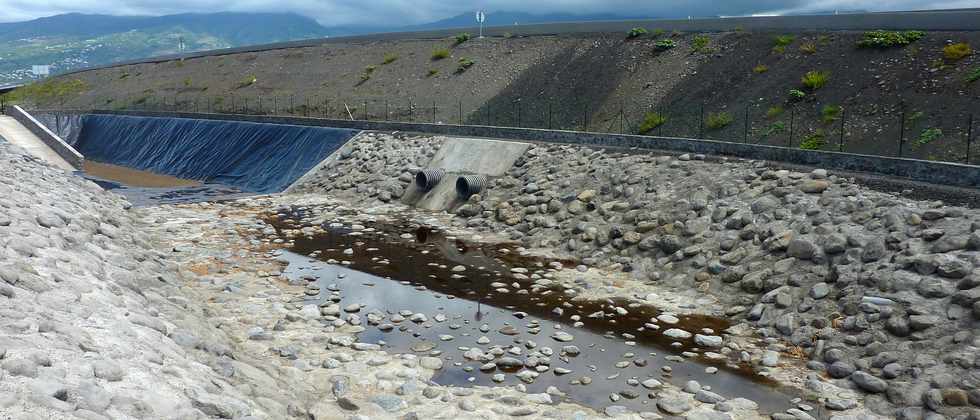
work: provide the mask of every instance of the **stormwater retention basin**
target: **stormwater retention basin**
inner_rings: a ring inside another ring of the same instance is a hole
[[[617,404],[641,411],[658,411],[654,395],[663,381],[683,388],[691,379],[727,399],[745,398],[758,404],[761,411],[771,413],[786,410],[795,395],[729,358],[711,360],[689,339],[670,338],[658,331],[643,327],[659,314],[654,308],[629,306],[627,302],[585,301],[571,299],[558,288],[542,293],[527,276],[513,276],[525,267],[547,267],[547,262],[521,257],[501,246],[479,248],[420,226],[412,239],[403,233],[409,227],[394,227],[389,231],[325,226],[326,233],[309,237],[297,236],[291,249],[278,257],[288,264],[283,273],[297,284],[307,284],[307,304],[317,304],[327,319],[344,319],[344,324],[364,327],[357,335],[360,342],[382,345],[384,351],[440,357],[445,365],[433,378],[434,382],[460,386],[525,384],[529,392],[543,392],[554,386],[574,401],[600,409]],[[663,328],[676,327],[695,332],[710,331],[718,333],[729,326],[727,320],[698,316],[678,316],[676,323]],[[616,306],[629,307],[629,314],[612,318],[593,315]],[[269,222],[289,229],[288,219]]]
[[[280,192],[357,134],[356,130],[230,121],[176,118],[139,117],[110,115],[84,115],[73,146],[89,160],[191,180],[200,181],[207,185],[220,185],[246,192],[262,194]]]

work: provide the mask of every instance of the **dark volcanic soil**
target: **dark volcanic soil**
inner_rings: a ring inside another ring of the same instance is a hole
[[[943,59],[942,48],[950,42],[964,42],[980,47],[980,32],[932,32],[907,47],[873,50],[856,48],[861,32],[799,32],[782,53],[774,52],[776,33],[733,32],[712,34],[663,34],[629,41],[619,34],[474,39],[455,47],[450,39],[357,42],[120,67],[72,75],[88,83],[89,90],[74,98],[61,98],[50,105],[120,108],[175,108],[185,110],[293,114],[326,117],[504,125],[637,133],[645,114],[655,110],[667,116],[667,122],[650,134],[742,141],[798,147],[805,141],[831,151],[842,147],[849,152],[897,155],[899,139],[904,137],[903,154],[917,158],[965,161],[969,118],[972,113],[974,139],[980,131],[980,82],[967,83],[968,75],[980,70],[980,59],[974,54],[955,61]],[[801,77],[809,71],[829,71],[829,82],[797,102],[788,101],[790,89],[802,89]],[[702,123],[711,113],[727,113],[732,122],[715,130]],[[843,106],[843,114],[822,116],[824,106]],[[661,40],[672,40],[677,47],[660,51],[654,45]],[[433,61],[433,50],[448,48],[450,57]],[[705,47],[696,52],[693,45],[697,37],[708,37]],[[464,71],[458,71],[464,57],[474,64]],[[784,109],[780,115],[766,116],[772,106]],[[768,68],[760,74],[752,70],[760,63]]]

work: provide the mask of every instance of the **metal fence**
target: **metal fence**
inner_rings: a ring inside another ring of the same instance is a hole
[[[115,97],[89,98],[83,110],[124,110],[295,116],[332,119],[478,125],[582,131],[587,132],[637,134],[665,137],[680,137],[796,148],[827,150],[883,156],[906,157],[971,164],[978,162],[972,145],[980,104],[975,103],[957,111],[941,110],[934,104],[913,104],[901,102],[890,104],[874,104],[875,110],[853,109],[847,105],[825,104],[809,102],[788,102],[779,106],[750,101],[734,107],[718,107],[703,103],[674,103],[651,105],[636,101],[625,101],[600,108],[584,99],[512,98],[495,98],[488,102],[416,98],[393,100],[386,97],[363,98],[344,98],[309,96],[227,96],[174,95],[170,96]],[[47,103],[46,109],[60,109]]]

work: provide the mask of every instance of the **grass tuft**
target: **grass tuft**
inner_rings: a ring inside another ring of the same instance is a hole
[[[801,143],[799,147],[800,149],[809,150],[819,150],[823,148],[826,144],[826,135],[822,129],[818,129],[813,133],[807,135]]]
[[[466,71],[475,64],[471,59],[464,57],[459,59],[457,68],[455,72],[456,74],[460,74]]]
[[[450,52],[448,49],[444,48],[440,48],[433,51],[431,58],[435,61],[441,60],[449,57],[450,56]]]
[[[840,105],[824,105],[821,110],[821,121],[826,124],[832,123],[840,118],[840,114],[842,109]]]
[[[692,43],[692,48],[694,52],[703,53],[707,53],[711,51],[711,50],[708,46],[710,42],[710,37],[703,35],[698,35],[693,38]]]
[[[951,61],[957,61],[962,59],[972,54],[972,50],[969,44],[960,42],[962,43],[957,43],[948,45],[943,48],[943,55],[946,60]]]
[[[657,41],[654,45],[655,49],[662,51],[671,49],[676,47],[676,42],[671,39],[664,39]]]
[[[640,27],[636,27],[634,28],[633,28],[629,31],[628,32],[626,36],[627,39],[635,39],[643,36],[649,33],[648,32],[645,28]]]
[[[809,71],[800,79],[803,86],[812,91],[814,91],[823,87],[829,82],[830,77],[830,73],[826,71]]]
[[[461,33],[457,35],[456,35],[454,39],[454,46],[457,46],[462,44],[472,39],[472,35],[468,33]]]
[[[735,120],[730,113],[722,111],[724,112],[709,113],[705,120],[705,124],[707,128],[711,130],[715,130],[720,129],[729,125]]]
[[[646,134],[655,129],[661,126],[667,122],[667,117],[657,112],[653,112],[651,111],[646,114],[638,130],[638,134]]]
[[[767,118],[772,119],[776,118],[780,116],[784,113],[784,108],[780,106],[773,106],[769,108],[768,109],[766,114]]]

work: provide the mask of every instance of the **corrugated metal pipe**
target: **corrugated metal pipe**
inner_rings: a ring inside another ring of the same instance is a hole
[[[465,200],[469,199],[472,195],[477,194],[485,190],[488,184],[488,180],[486,176],[482,175],[466,175],[458,178],[456,184],[456,190],[459,197]]]
[[[428,191],[435,187],[440,182],[446,172],[441,169],[423,169],[416,174],[415,181],[417,188],[423,191]]]

